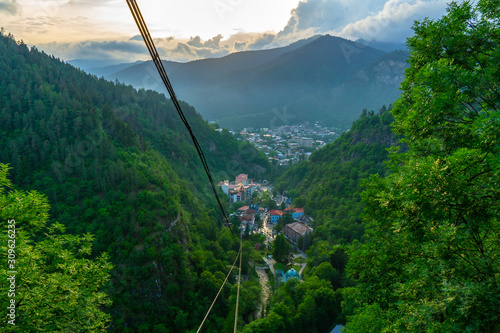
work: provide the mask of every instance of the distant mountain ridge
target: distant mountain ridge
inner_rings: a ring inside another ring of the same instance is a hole
[[[406,51],[397,51],[388,53],[363,44],[337,37],[327,35],[313,37],[297,42],[286,47],[268,50],[239,52],[222,58],[198,60],[186,63],[163,62],[179,98],[193,104],[205,119],[217,121],[221,126],[238,129],[244,127],[271,127],[283,124],[318,120],[333,126],[348,128],[364,109],[377,109],[386,104],[391,104],[399,94],[398,88],[404,74]],[[128,67],[105,77],[113,81],[115,80],[141,88],[150,89],[166,93],[152,62],[150,61]],[[381,77],[385,77],[384,84],[379,85]]]

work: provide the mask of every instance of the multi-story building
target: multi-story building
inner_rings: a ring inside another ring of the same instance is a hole
[[[243,201],[253,196],[255,192],[260,191],[260,184],[254,182],[248,179],[248,175],[244,174],[239,174],[233,183],[228,180],[221,181],[218,185],[222,190],[225,194],[229,196],[230,202],[231,204],[236,202]]]
[[[300,237],[304,237],[305,235],[313,233],[313,228],[312,228],[308,226],[304,223],[296,222],[293,223],[285,225],[284,229],[284,233],[287,238],[296,243],[297,243]]]

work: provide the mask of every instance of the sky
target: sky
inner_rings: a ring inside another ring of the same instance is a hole
[[[137,0],[138,4],[154,39],[162,59],[184,62],[203,58],[224,56],[237,51],[267,49],[287,45],[298,40],[318,34],[329,34],[353,40],[362,39],[402,44],[412,33],[411,27],[414,21],[427,17],[434,19],[445,14],[447,1],[441,0],[223,0]],[[79,59],[110,60],[117,63],[148,59],[149,55],[138,32],[125,0],[0,0],[0,25],[8,32],[27,43],[65,60]]]

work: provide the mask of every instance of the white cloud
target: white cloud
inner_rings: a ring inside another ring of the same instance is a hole
[[[299,2],[289,14],[289,20],[279,32],[273,31],[247,32],[243,29],[235,30],[230,34],[217,33],[208,38],[199,35],[189,38],[181,38],[174,32],[168,37],[154,39],[162,59],[183,62],[210,57],[221,57],[237,51],[266,49],[288,45],[298,40],[320,34],[330,34],[352,39],[378,40],[388,42],[402,42],[412,34],[411,27],[414,21],[427,17],[436,18],[445,13],[446,0],[305,0]],[[47,0],[43,2],[36,0],[17,0],[22,4],[18,14],[12,16],[5,29],[24,39],[29,44],[36,39],[37,46],[65,60],[76,59],[105,59],[110,57],[122,61],[146,60],[149,56],[143,45],[142,37],[138,35],[129,38],[136,31],[134,23],[128,22],[126,30],[118,20],[129,14],[122,1],[112,0],[93,1],[89,0]],[[7,5],[16,5],[16,1],[0,0],[0,14],[6,11]],[[233,6],[235,14],[239,10],[246,10],[253,4],[245,2],[238,2],[238,6]],[[107,23],[101,19],[112,11],[117,11],[117,15]],[[96,10],[101,12],[98,19],[89,16]],[[53,42],[53,34],[58,35],[58,42]],[[149,1],[145,1],[144,5],[147,13]],[[112,29],[124,31],[121,35]],[[228,14],[227,20],[236,18]],[[75,40],[75,36],[88,41]],[[234,0],[222,0],[234,4]],[[40,15],[29,15],[36,12]],[[116,24],[108,24],[116,20]]]
[[[376,14],[346,25],[342,30],[336,30],[337,34],[353,39],[361,38],[367,40],[375,40],[387,42],[402,42],[412,34],[411,26],[415,20],[419,20],[426,17],[435,18],[439,17],[444,13],[447,6],[446,0],[412,0],[408,1],[398,0],[388,0],[382,9]]]
[[[279,35],[286,35],[296,33],[300,31],[309,31],[312,33],[322,33],[344,27],[350,23],[365,17],[371,13],[381,9],[386,0],[374,0],[370,1],[362,0],[309,0],[299,2],[298,6],[292,10],[290,19],[288,23]]]

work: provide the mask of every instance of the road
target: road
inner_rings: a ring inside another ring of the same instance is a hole
[[[298,254],[294,254],[294,259],[297,259],[299,257],[304,257],[302,258],[307,259],[307,257],[305,253],[299,250],[299,252]],[[298,273],[302,278],[302,273],[305,268],[307,263],[295,263],[296,265],[300,265],[301,267],[301,268]]]
[[[268,258],[264,257],[263,257],[264,260],[268,265],[272,273],[275,274],[274,265],[277,262],[273,259]]]
[[[258,230],[261,232],[266,236],[266,240],[265,244],[271,243],[274,241],[272,233],[272,230],[274,226],[272,223],[268,223],[269,219],[269,215],[265,214],[263,219],[262,228]]]

